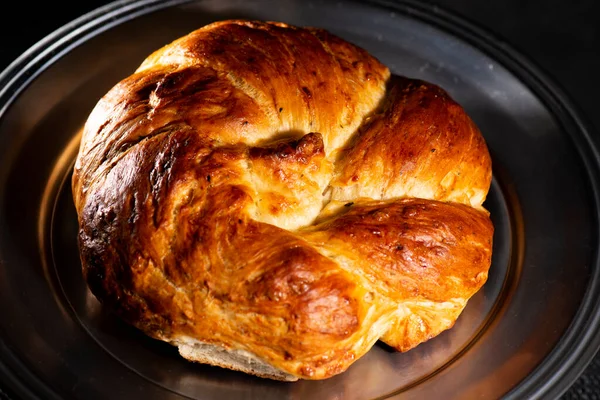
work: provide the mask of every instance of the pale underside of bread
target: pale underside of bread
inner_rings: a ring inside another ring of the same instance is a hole
[[[267,378],[282,381],[297,381],[298,377],[287,373],[278,369],[263,361],[251,353],[244,350],[232,349],[226,349],[221,346],[202,342],[192,338],[187,337],[183,337],[170,343],[177,346],[181,356],[187,360],[220,367],[238,371],[263,378]]]

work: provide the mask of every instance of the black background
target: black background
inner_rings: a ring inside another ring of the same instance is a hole
[[[436,0],[428,2],[457,14],[486,29],[527,57],[552,78],[572,99],[598,133],[600,129],[600,115],[598,94],[600,87],[600,0],[545,0],[525,1],[515,0],[493,1],[471,0]],[[109,2],[97,0],[30,2],[21,0],[16,2],[3,1],[0,7],[0,71],[36,42],[68,22]],[[580,399],[600,399],[600,356],[596,356],[589,366],[562,398],[569,400]],[[3,388],[0,392],[11,393],[9,389]]]

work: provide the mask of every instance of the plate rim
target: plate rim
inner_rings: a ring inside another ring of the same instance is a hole
[[[590,195],[595,204],[593,241],[596,245],[593,251],[590,268],[590,279],[578,310],[567,329],[551,352],[547,354],[536,368],[505,395],[506,399],[558,397],[567,391],[592,360],[600,348],[600,303],[594,301],[600,294],[600,236],[598,230],[600,222],[600,139],[592,124],[571,96],[544,68],[518,50],[502,37],[470,19],[441,6],[415,0],[347,0],[351,2],[372,5],[398,12],[432,26],[465,42],[497,61],[535,94],[539,101],[547,107],[573,143],[587,174]],[[49,34],[30,47],[0,73],[0,120],[14,101],[27,86],[58,59],[90,38],[135,18],[160,10],[197,1],[193,0],[115,0],[86,13]],[[29,371],[0,336],[0,368],[6,388],[0,388],[0,395],[6,389],[11,389],[27,398],[35,398],[35,394],[43,393],[43,398],[60,398],[50,385]],[[568,134],[577,130],[578,135]]]

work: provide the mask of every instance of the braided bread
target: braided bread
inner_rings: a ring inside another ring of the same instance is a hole
[[[149,56],[132,75],[119,82],[96,105],[86,122],[71,182],[79,226],[78,238],[83,273],[90,290],[106,307],[149,336],[175,345],[184,358],[278,380],[323,379],[343,372],[380,340],[400,351],[406,351],[452,327],[472,295],[486,282],[491,261],[493,225],[483,204],[491,182],[491,161],[483,136],[464,110],[440,86],[395,75],[366,51],[322,29],[297,27],[275,22],[231,20],[211,23],[161,48]]]

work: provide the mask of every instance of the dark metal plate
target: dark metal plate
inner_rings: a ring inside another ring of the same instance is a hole
[[[3,383],[22,398],[109,399],[239,399],[267,399],[476,398],[486,399],[555,396],[567,389],[599,347],[598,299],[600,268],[598,261],[599,166],[598,147],[581,118],[557,88],[518,54],[471,25],[436,8],[408,2],[249,1],[144,1],[118,1],[76,20],[35,46],[0,75],[0,320],[0,357]],[[460,102],[482,130],[493,157],[494,181],[486,204],[496,228],[493,262],[487,284],[470,302],[453,329],[406,353],[396,353],[378,345],[341,375],[323,381],[275,382],[185,361],[172,346],[148,338],[104,311],[82,281],[76,241],[77,222],[70,191],[70,173],[79,142],[79,131],[96,101],[115,83],[132,72],[149,52],[204,24],[226,18],[256,18],[323,27],[369,50],[396,73],[438,83]]]

